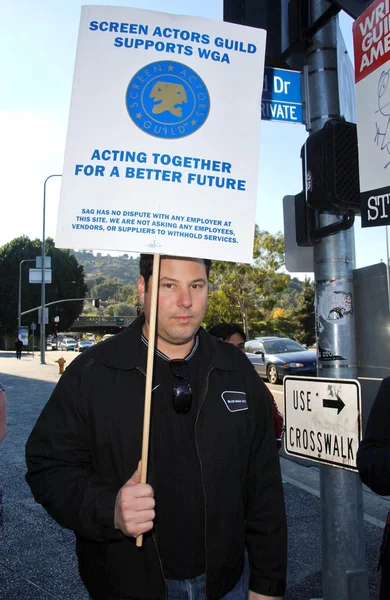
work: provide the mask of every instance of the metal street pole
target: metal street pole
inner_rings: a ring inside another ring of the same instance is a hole
[[[44,317],[45,313],[45,300],[46,302],[45,293],[45,220],[46,198],[46,184],[49,179],[55,177],[61,177],[61,174],[54,174],[47,177],[44,182],[43,201],[43,222],[42,245],[42,271],[41,294],[41,364],[45,364],[45,321]]]
[[[363,510],[362,505],[362,485],[357,473],[338,468],[320,465],[323,593],[324,600],[368,600],[368,577],[365,563]],[[319,350],[318,373],[323,377],[353,379],[357,377],[357,363],[354,310],[353,276],[354,262],[354,233],[352,228],[322,239],[320,243],[314,245],[314,268],[316,284],[316,314],[317,342]],[[314,36],[311,44],[305,52],[305,65],[307,120],[307,128],[310,133],[320,130],[328,120],[340,115],[337,64],[337,19],[333,18]],[[329,6],[328,0],[309,0],[313,21],[321,16]],[[320,215],[320,227],[336,222],[336,215],[324,213]],[[330,318],[335,315],[328,310],[334,306],[341,306],[340,317],[334,321]]]
[[[21,294],[22,296],[21,289],[21,282],[22,264],[25,262],[35,262],[35,259],[23,259],[19,264],[19,278],[18,299],[18,331],[21,326]]]

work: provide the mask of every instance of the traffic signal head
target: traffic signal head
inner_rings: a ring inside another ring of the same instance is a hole
[[[264,29],[268,32],[266,43],[266,48],[265,65],[275,67],[288,67],[281,56],[287,45],[288,35],[288,8],[289,0],[224,0],[223,4],[224,12],[224,21]]]
[[[138,306],[137,305],[136,312],[137,316],[139,316],[141,312],[141,308]]]
[[[311,209],[339,214],[360,213],[360,197],[357,136],[355,124],[347,122],[341,118],[328,120],[322,129],[310,135],[302,148],[301,155],[302,161],[304,190],[307,204]]]
[[[95,308],[99,308],[100,304],[100,299],[98,298],[94,299],[93,299],[92,303]]]

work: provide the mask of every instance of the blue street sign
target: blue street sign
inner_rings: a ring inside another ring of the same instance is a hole
[[[301,73],[297,71],[294,71],[265,67],[264,74],[264,82],[262,100],[262,120],[282,121],[294,123],[302,123]]]

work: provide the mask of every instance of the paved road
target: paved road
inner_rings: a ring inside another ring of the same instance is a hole
[[[68,364],[78,356],[75,352],[62,353],[53,351],[46,354],[47,365],[40,365],[39,356],[24,355],[21,361],[17,361],[12,352],[0,352],[0,381],[7,387],[8,405],[8,431],[6,439],[0,447],[0,476],[5,492],[5,531],[0,534],[0,600],[87,600],[87,595],[80,582],[74,555],[74,543],[73,534],[57,525],[33,499],[25,482],[24,445],[35,421],[59,377],[55,361],[59,355],[63,355]],[[305,466],[281,457],[289,530],[289,554],[288,587],[285,600],[309,600],[321,597],[322,592],[319,475],[318,468]],[[381,528],[390,506],[390,502],[364,491],[367,560],[370,583],[370,600],[376,600],[378,593],[377,555],[381,537]]]

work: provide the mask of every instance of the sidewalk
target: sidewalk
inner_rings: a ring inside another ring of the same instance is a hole
[[[46,365],[40,365],[40,355],[23,355],[21,360],[16,360],[14,352],[0,352],[0,380],[6,387],[8,402],[8,434],[0,448],[0,478],[5,494],[5,531],[0,534],[0,600],[87,600],[88,596],[79,579],[75,557],[73,534],[57,525],[33,499],[25,480],[24,444],[40,412],[59,377],[56,360],[61,354],[67,362],[66,367],[78,355],[74,352],[48,352],[46,354]],[[284,484],[289,530],[289,552],[288,583],[285,600],[310,600],[322,597],[320,508],[319,491],[319,469],[306,461],[292,462],[282,451],[281,464]],[[377,600],[379,591],[379,575],[376,568],[383,526],[390,504],[388,499],[375,496],[365,488],[364,500],[367,567],[369,572],[370,590],[370,600]]]

